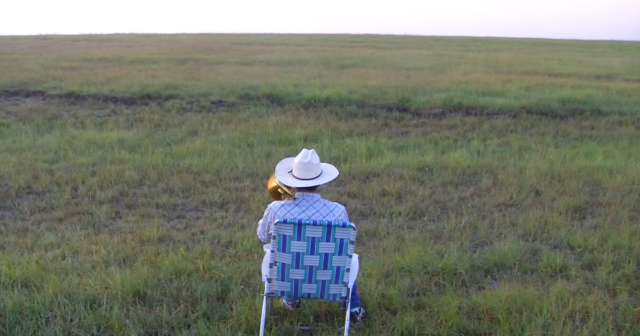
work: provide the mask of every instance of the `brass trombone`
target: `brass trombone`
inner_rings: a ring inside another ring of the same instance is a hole
[[[276,200],[293,199],[294,196],[292,191],[286,186],[280,182],[276,179],[275,174],[272,174],[268,180],[267,185],[268,192],[272,199]]]

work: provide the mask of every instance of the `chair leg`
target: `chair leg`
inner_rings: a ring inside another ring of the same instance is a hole
[[[348,302],[347,305],[345,323],[345,331],[344,336],[348,336],[349,334],[350,321],[351,311],[351,289],[349,289],[347,297]]]
[[[264,336],[266,319],[267,307],[267,302],[266,283],[265,285],[265,292],[263,297],[263,301],[261,317],[260,334],[260,336]]]
[[[273,296],[269,296],[269,316],[273,316],[274,301],[274,297]]]

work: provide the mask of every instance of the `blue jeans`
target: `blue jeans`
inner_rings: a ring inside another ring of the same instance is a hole
[[[355,281],[351,292],[351,311],[356,310],[360,308],[361,306],[361,302],[359,296],[357,292],[357,284]],[[346,309],[346,304],[343,304],[343,309]]]

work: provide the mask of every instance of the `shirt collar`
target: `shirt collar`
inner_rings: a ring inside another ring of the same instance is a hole
[[[321,197],[321,195],[317,193],[303,192],[296,192],[295,197],[297,199],[320,199]]]

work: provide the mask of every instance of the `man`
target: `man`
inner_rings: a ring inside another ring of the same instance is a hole
[[[286,158],[279,162],[275,170],[276,179],[290,189],[294,195],[294,200],[275,201],[268,205],[262,219],[258,222],[257,235],[260,241],[264,243],[270,243],[272,226],[277,219],[290,218],[339,221],[349,221],[345,207],[341,204],[323,199],[318,192],[318,186],[331,182],[340,175],[337,168],[330,164],[320,162],[319,156],[314,149],[303,149],[296,157]],[[357,291],[356,283],[353,284],[351,299],[351,313],[358,322],[364,318],[366,312],[362,307]],[[292,310],[300,306],[300,300],[295,300],[283,298],[282,303],[285,308]]]

